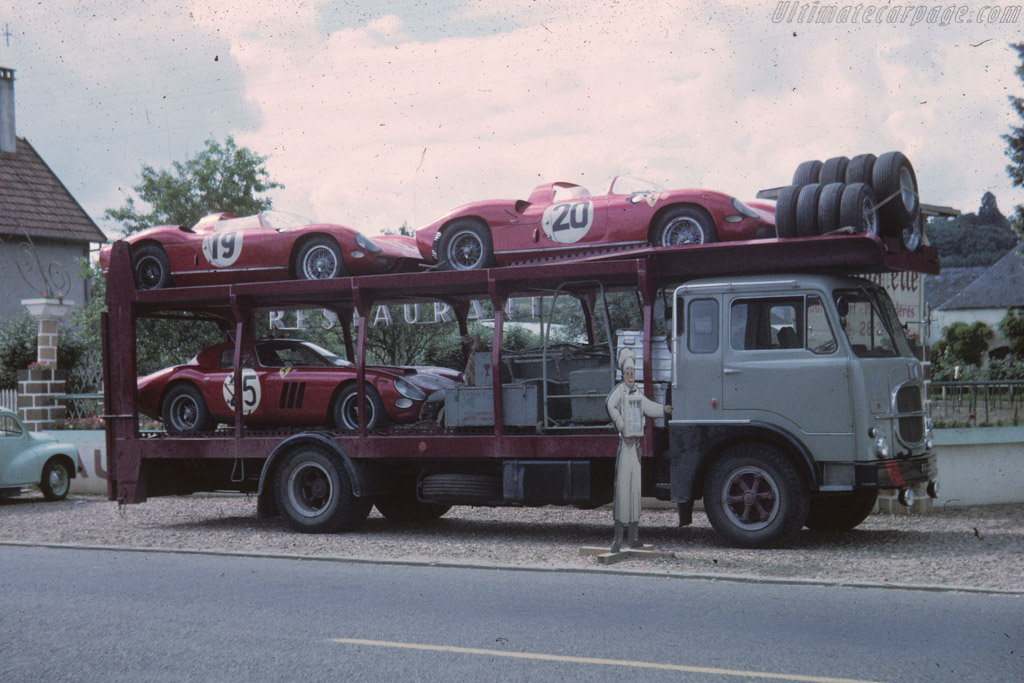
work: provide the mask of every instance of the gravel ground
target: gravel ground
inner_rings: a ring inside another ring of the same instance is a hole
[[[445,517],[432,523],[396,525],[372,512],[365,526],[356,532],[310,535],[292,532],[281,519],[257,520],[255,498],[234,495],[155,498],[143,504],[122,507],[99,496],[73,496],[61,503],[47,503],[36,493],[0,500],[0,542],[11,542],[269,553],[317,557],[548,568],[602,568],[593,557],[580,557],[579,546],[609,545],[611,537],[611,515],[608,509],[585,511],[568,508],[453,508]],[[791,548],[768,550],[740,550],[726,547],[711,529],[704,513],[696,510],[692,527],[677,529],[675,510],[645,510],[641,523],[641,540],[676,554],[673,559],[633,559],[614,565],[614,569],[664,574],[785,579],[955,587],[1024,592],[1024,504],[942,509],[925,516],[874,514],[852,532],[829,534],[804,530]]]

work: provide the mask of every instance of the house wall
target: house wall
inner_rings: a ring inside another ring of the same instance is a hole
[[[19,271],[19,262],[24,270],[26,266],[26,256],[21,246],[25,242],[24,238],[5,236],[0,244],[0,318],[27,312],[20,300],[42,298],[43,281],[39,271],[40,265],[44,274],[49,274],[51,264],[59,264],[70,281],[70,286],[63,300],[82,306],[87,302],[86,282],[79,276],[81,269],[80,261],[88,257],[88,243],[63,243],[33,239],[32,243],[38,258],[38,265],[34,258],[29,258],[27,262],[32,268],[27,281]]]

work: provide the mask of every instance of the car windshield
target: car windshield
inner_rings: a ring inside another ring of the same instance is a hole
[[[314,222],[309,219],[300,215],[277,211],[266,211],[256,215],[234,218],[228,218],[217,221],[214,227],[215,231],[251,230],[258,228],[267,228],[277,230],[286,230],[304,226]]]
[[[869,357],[914,356],[891,301],[884,291],[871,288],[858,289],[837,289],[834,293],[835,302],[840,316],[841,326],[848,339],[855,354],[860,357]]]
[[[354,367],[353,364],[321,346],[308,342],[285,340],[275,340],[257,343],[255,347],[258,360],[263,367]]]
[[[663,191],[665,189],[652,182],[642,179],[629,176],[618,176],[612,180],[611,185],[609,190],[609,194],[622,195],[629,195]]]

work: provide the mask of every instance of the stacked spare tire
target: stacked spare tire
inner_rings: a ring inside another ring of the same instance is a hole
[[[899,238],[904,249],[915,252],[923,243],[923,221],[916,178],[911,162],[898,150],[877,157],[873,154],[863,154],[853,157],[834,157],[824,161],[814,160],[801,163],[794,172],[792,185],[781,188],[778,195],[775,216],[777,233],[779,238],[817,236],[841,231],[876,234],[883,237]]]

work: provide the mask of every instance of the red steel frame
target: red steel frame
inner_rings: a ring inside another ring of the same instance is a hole
[[[471,299],[489,298],[495,309],[495,338],[492,347],[492,367],[499,367],[505,304],[510,297],[550,292],[565,281],[598,280],[607,288],[634,288],[641,294],[645,343],[653,338],[653,305],[659,287],[700,277],[789,272],[882,272],[902,269],[935,274],[939,268],[936,250],[927,247],[913,254],[901,251],[897,240],[869,235],[848,235],[797,239],[718,243],[662,249],[639,249],[596,257],[476,271],[407,273],[343,278],[324,281],[267,282],[135,291],[128,244],[120,241],[113,246],[107,286],[107,311],[103,324],[109,499],[125,503],[143,502],[147,495],[139,475],[145,459],[266,459],[290,433],[249,432],[245,428],[237,400],[235,426],[230,432],[188,437],[144,438],[137,431],[136,319],[176,311],[211,314],[231,323],[235,341],[251,337],[254,310],[324,308],[337,312],[342,321],[347,353],[356,360],[360,407],[365,401],[365,343],[371,308],[378,303],[446,302],[452,307],[464,336]],[[507,429],[499,422],[487,433],[454,433],[439,431],[417,433],[367,434],[363,423],[358,435],[329,434],[352,459],[592,459],[615,458],[617,437],[610,428],[588,432],[525,434]],[[494,415],[502,415],[501,373],[494,372]],[[240,343],[235,343],[235,386],[241,386]],[[650,347],[643,353],[643,376],[653,377]],[[350,333],[354,310],[360,314],[356,349]],[[655,455],[650,429],[644,446],[645,460]]]

